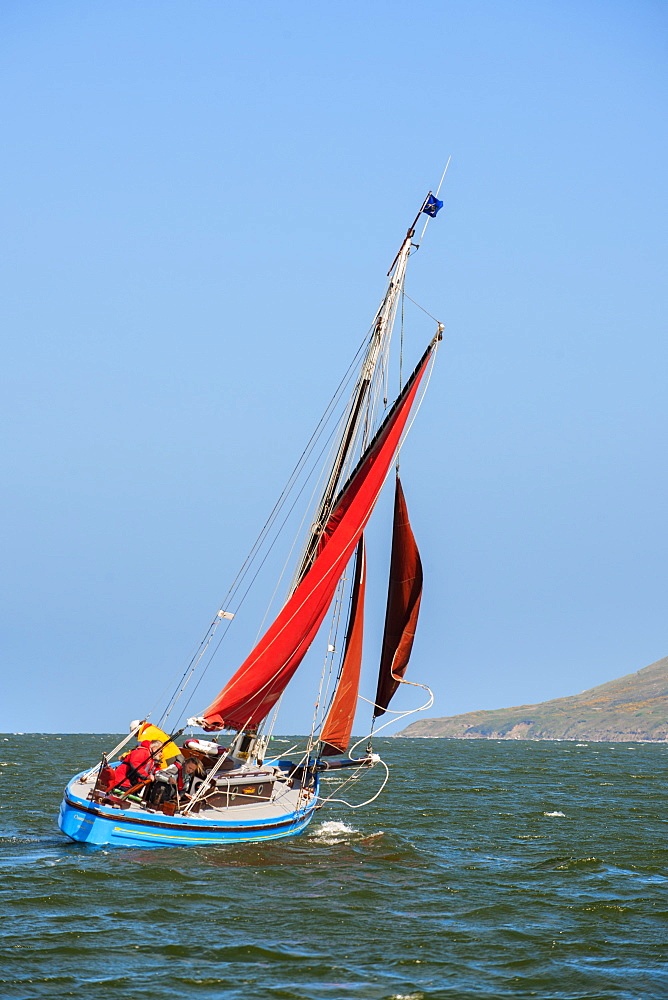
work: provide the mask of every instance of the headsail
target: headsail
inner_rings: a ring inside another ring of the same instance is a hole
[[[366,579],[366,559],[363,535],[358,544],[352,590],[352,595],[345,649],[340,675],[334,697],[320,734],[322,756],[326,756],[343,753],[348,749],[356,708],[362,659],[364,606]]]
[[[423,576],[420,557],[410,524],[404,495],[400,480],[397,474],[395,493],[393,536],[388,594],[382,651],[377,691],[375,700],[374,719],[384,713],[406,672],[413,644],[422,594]]]
[[[326,526],[317,556],[273,623],[244,662],[201,717],[207,729],[256,727],[271,710],[302,660],[315,637],[331,603],[339,580],[371,515],[399,444],[422,379],[436,346],[440,334],[431,343],[338,497]]]

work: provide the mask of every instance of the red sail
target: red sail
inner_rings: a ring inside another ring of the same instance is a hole
[[[384,713],[405,674],[413,644],[422,594],[423,576],[420,556],[410,525],[407,507],[398,475],[396,481],[393,536],[387,606],[377,692],[375,700],[374,718]]]
[[[207,729],[256,727],[271,710],[304,657],[318,630],[332,601],[338,581],[352,555],[376,502],[398,446],[421,381],[435,346],[432,342],[339,496],[325,530],[326,540],[309,569],[263,637],[202,716]]]
[[[341,672],[333,701],[321,731],[322,755],[326,756],[344,753],[348,748],[356,709],[362,658],[365,586],[366,582],[366,559],[363,535],[358,544],[347,637]]]

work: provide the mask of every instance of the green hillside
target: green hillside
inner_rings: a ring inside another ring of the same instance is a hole
[[[483,738],[500,739],[560,739],[610,741],[668,741],[668,656],[642,669],[575,695],[535,704],[487,711],[478,711],[455,716],[417,721],[397,735],[412,737],[447,737],[465,739]]]

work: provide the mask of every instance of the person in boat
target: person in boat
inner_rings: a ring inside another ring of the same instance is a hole
[[[185,762],[183,770],[184,771],[183,782],[183,790],[185,794],[190,794],[193,789],[193,785],[196,778],[204,778],[206,773],[203,765],[201,761],[195,758],[188,758]]]
[[[123,757],[120,764],[114,771],[114,789],[123,791],[148,780],[153,780],[154,775],[160,769],[160,750],[163,743],[159,740],[144,740],[128,754]]]
[[[159,740],[162,746],[160,761],[160,767],[165,768],[178,759],[182,762],[185,760],[178,745],[169,739],[169,735],[158,727],[143,721],[135,720],[130,723],[130,732],[137,730],[136,738],[139,742],[147,740]]]
[[[157,771],[150,792],[149,799],[150,805],[158,805],[175,798],[176,794],[188,796],[192,789],[195,778],[203,778],[206,774],[201,762],[194,758],[182,759],[182,761],[175,761],[167,767]]]

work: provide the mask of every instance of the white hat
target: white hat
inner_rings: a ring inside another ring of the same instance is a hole
[[[129,731],[131,732],[131,733],[139,728],[141,724],[141,720],[135,720],[130,723]]]

